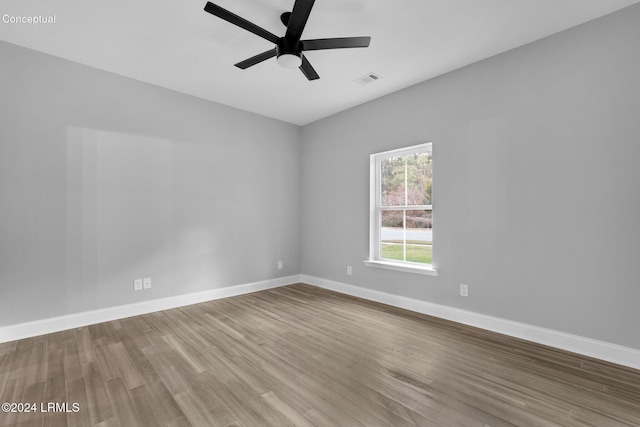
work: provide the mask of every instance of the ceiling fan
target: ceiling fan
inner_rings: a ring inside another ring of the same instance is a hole
[[[285,35],[280,37],[225,9],[210,2],[206,4],[204,10],[228,22],[253,33],[275,44],[275,48],[266,51],[238,63],[234,65],[243,70],[273,57],[277,57],[278,64],[286,68],[299,68],[309,81],[319,79],[319,75],[304,56],[302,51],[353,48],[363,48],[369,46],[371,37],[356,37],[301,40],[302,34],[314,4],[315,0],[295,0],[292,11],[282,13],[280,17],[281,21],[287,28]]]

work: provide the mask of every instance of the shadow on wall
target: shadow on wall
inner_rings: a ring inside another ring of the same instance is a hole
[[[224,252],[233,250],[233,238],[225,221],[220,221],[220,205],[216,199],[215,183],[225,180],[224,169],[212,167],[218,154],[215,147],[202,144],[178,143],[160,138],[70,127],[67,131],[67,239],[66,246],[69,307],[77,311],[137,301],[135,300],[163,297],[209,289],[215,284],[225,283],[230,279],[219,261],[224,259]],[[133,279],[151,276],[153,280],[152,292],[131,294]]]

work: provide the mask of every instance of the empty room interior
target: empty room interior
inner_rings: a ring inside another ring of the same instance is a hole
[[[125,1],[3,0],[0,11],[0,426],[394,426],[640,426],[640,3],[636,0],[404,0],[301,0]]]

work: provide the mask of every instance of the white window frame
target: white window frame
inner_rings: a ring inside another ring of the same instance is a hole
[[[381,211],[385,209],[381,205],[381,168],[382,160],[391,157],[402,157],[416,153],[431,150],[433,154],[432,142],[391,150],[379,153],[370,154],[370,217],[369,222],[370,226],[369,239],[369,258],[363,262],[367,266],[428,275],[437,276],[437,271],[434,266],[433,259],[431,264],[424,264],[407,261],[393,261],[381,258],[380,250],[381,246],[380,238],[381,220]],[[408,206],[394,206],[394,208],[407,209],[427,209],[431,210],[433,219],[433,205],[423,206]]]

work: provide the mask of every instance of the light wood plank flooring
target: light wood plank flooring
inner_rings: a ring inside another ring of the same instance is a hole
[[[282,426],[596,426],[601,427],[640,426],[640,372],[507,337],[300,284],[66,331],[0,345],[0,402],[63,403],[78,404],[79,412],[0,413],[0,426]]]

